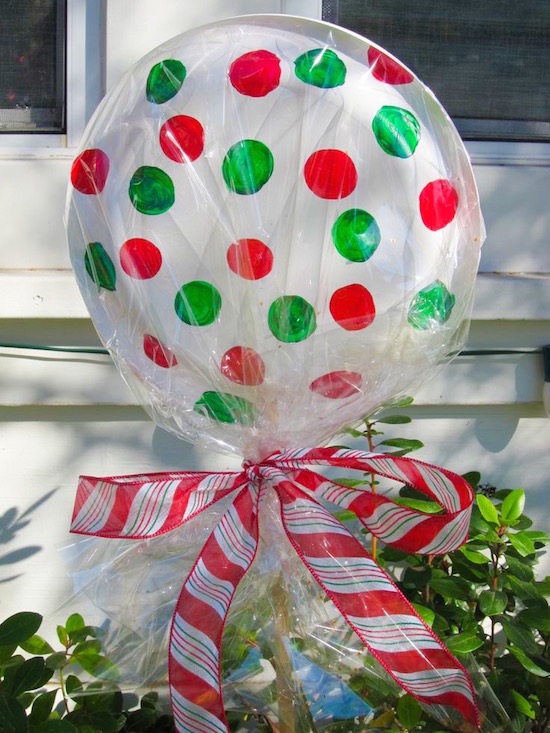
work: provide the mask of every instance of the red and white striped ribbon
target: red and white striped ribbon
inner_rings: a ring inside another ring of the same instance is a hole
[[[199,733],[229,733],[221,690],[220,654],[223,629],[235,590],[255,559],[259,533],[259,504],[262,493],[272,489],[278,494],[284,531],[297,554],[365,646],[403,688],[438,715],[443,707],[458,712],[471,729],[479,728],[479,717],[473,685],[466,671],[438,639],[359,541],[320,503],[319,499],[353,511],[365,526],[381,540],[405,552],[439,554],[455,549],[466,541],[473,498],[472,489],[463,478],[447,470],[415,460],[334,448],[314,448],[274,453],[259,464],[246,463],[242,473],[169,473],[107,478],[80,477],[71,531],[79,534],[132,539],[150,538],[173,530],[231,493],[234,497],[202,549],[185,582],[175,608],[170,637],[169,660],[171,699],[177,731]],[[372,493],[368,488],[348,488],[309,469],[314,466],[343,468],[381,475],[416,488],[442,507],[442,514],[425,514],[398,504],[386,495]]]

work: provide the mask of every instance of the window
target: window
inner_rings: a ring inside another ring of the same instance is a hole
[[[78,146],[84,128],[104,93],[105,21],[105,0],[0,0],[1,9],[0,18],[0,160],[9,157],[72,157],[71,148]]]
[[[454,120],[464,139],[550,141],[550,3],[539,0],[484,0],[424,0],[414,3],[409,0],[323,0],[323,19],[354,30],[384,47],[411,68],[427,86],[431,88]]]
[[[65,131],[65,64],[66,0],[3,0],[0,21],[0,33],[2,41],[0,45],[0,133],[48,133]]]

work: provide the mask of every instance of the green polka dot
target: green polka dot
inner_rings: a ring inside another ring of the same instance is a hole
[[[402,108],[391,106],[384,106],[377,113],[372,124],[373,131],[380,146],[387,154],[401,158],[407,158],[413,155],[419,142],[421,134],[419,122],[412,113]]]
[[[179,60],[173,59],[166,59],[152,67],[147,80],[146,89],[146,96],[149,102],[158,104],[162,104],[174,97],[180,89],[186,77],[186,70],[183,64]]]
[[[174,305],[177,316],[185,323],[192,326],[204,326],[209,325],[215,321],[221,309],[222,300],[219,292],[214,286],[207,282],[201,281],[192,281],[183,285],[176,296]]]
[[[332,229],[332,237],[336,248],[341,255],[352,262],[365,262],[373,255],[380,243],[381,238],[380,229],[371,214],[361,209],[349,209],[341,214],[336,221]]]
[[[438,326],[446,322],[449,318],[455,303],[455,296],[449,292],[445,285],[441,281],[436,280],[424,289],[420,290],[414,298],[409,308],[408,319],[410,325],[419,330],[427,330]]]
[[[113,262],[105,250],[102,244],[98,242],[88,244],[84,258],[85,266],[87,273],[92,280],[99,288],[103,288],[110,291],[116,291],[116,274]]]
[[[253,194],[257,192],[265,185],[272,175],[274,163],[272,153],[266,145],[256,140],[242,140],[230,148],[223,162],[222,171],[225,182],[229,189],[241,195]]]
[[[213,391],[205,391],[194,406],[194,411],[211,418],[222,423],[240,423],[244,425],[249,425],[254,421],[255,415],[255,410],[253,404],[249,401],[245,399],[231,394]]]
[[[174,187],[172,180],[165,172],[158,168],[150,166],[143,166],[136,170],[130,182],[129,189],[129,196],[134,207],[141,213],[149,215],[156,215],[164,213],[173,205],[175,200]]]
[[[270,307],[268,315],[268,322],[270,330],[277,339],[284,342],[299,342],[309,337],[316,330],[316,320],[314,308],[303,298],[299,296],[281,296],[274,301]]]
[[[313,49],[299,56],[295,61],[295,72],[297,77],[305,83],[322,88],[331,88],[343,85],[345,81],[346,73],[346,67],[343,61],[339,58],[335,52],[329,49]]]

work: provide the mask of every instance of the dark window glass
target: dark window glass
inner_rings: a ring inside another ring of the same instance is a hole
[[[323,19],[353,30],[380,44],[411,68],[427,86],[431,88],[455,121],[464,138],[493,139],[550,139],[550,0],[419,0],[415,3],[410,0],[323,0]]]
[[[65,132],[65,46],[66,0],[1,0],[0,23],[0,133]]]

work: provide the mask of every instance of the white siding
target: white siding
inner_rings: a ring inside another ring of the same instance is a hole
[[[0,547],[0,581],[5,581],[0,599],[0,617],[25,608],[51,613],[69,592],[58,548],[71,541],[68,529],[77,477],[81,473],[104,475],[173,468],[226,469],[236,461],[179,442],[152,425],[104,356],[54,354],[0,349],[0,471],[3,479],[0,503],[0,538],[7,538]],[[427,446],[418,456],[458,471],[481,470],[486,481],[505,487],[523,486],[527,491],[527,509],[541,529],[550,529],[550,506],[547,502],[550,425],[541,405],[542,371],[540,354],[459,358],[422,392],[411,411],[416,422],[399,430],[399,434],[421,438]],[[470,348],[529,349],[550,343],[550,216],[547,203],[550,186],[550,157],[546,146],[523,146],[514,163],[514,146],[500,146],[488,153],[475,146],[476,171],[488,232],[481,264],[470,342]],[[62,220],[67,179],[73,153],[70,149],[0,150],[0,200],[3,206],[0,233],[0,340],[48,344],[97,345],[97,340],[71,275]],[[126,0],[107,0],[105,23],[105,76],[109,88],[131,64],[163,40],[190,27],[226,16],[252,12],[287,12],[316,15],[318,0],[204,0],[200,3],[183,3],[179,0],[134,0],[130,14]],[[26,518],[30,522],[10,534],[15,516],[44,499]]]

